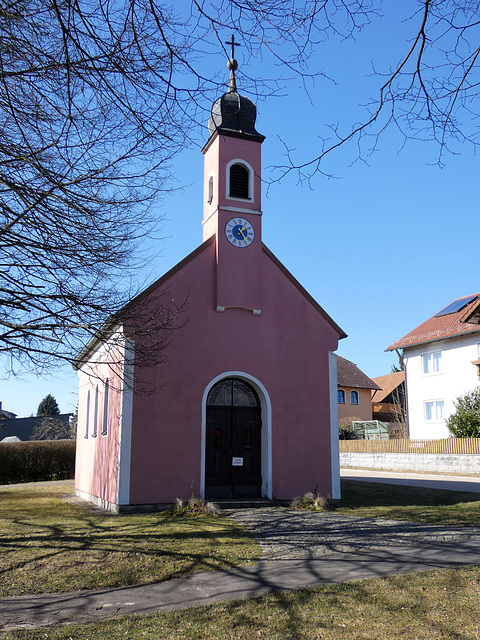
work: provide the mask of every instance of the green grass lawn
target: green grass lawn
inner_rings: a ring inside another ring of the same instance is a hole
[[[99,623],[0,633],[0,638],[20,640],[100,640],[133,639],[188,640],[209,638],[215,640],[364,640],[480,640],[480,569],[476,566],[417,573],[329,586],[147,616],[122,618]],[[60,495],[73,490],[71,486],[53,483],[48,485],[2,488],[0,492],[0,595],[91,589],[166,579],[194,572],[256,562],[260,553],[258,545],[244,530],[226,518],[198,517],[175,517],[165,514],[150,514],[122,516],[90,513],[61,499]],[[343,481],[340,512],[360,516],[393,518],[440,524],[480,525],[480,495],[349,481]]]
[[[61,499],[62,494],[73,492],[73,485],[57,483],[9,487],[0,488],[0,596],[69,591],[80,589],[97,589],[163,580],[202,571],[254,563],[260,556],[260,547],[251,535],[231,520],[222,517],[192,516],[176,517],[166,513],[125,515],[93,513]],[[433,524],[480,525],[480,495],[350,481],[343,481],[340,512],[359,516],[392,518]]]
[[[255,563],[261,555],[260,546],[251,535],[231,520],[222,517],[190,516],[176,517],[166,513],[122,515],[92,513],[60,498],[64,493],[73,493],[73,485],[52,483],[0,488],[0,596],[69,591],[81,589],[97,589],[163,580],[197,572]]]
[[[368,580],[277,594],[202,607],[138,617],[133,616],[87,625],[74,625],[30,631],[10,632],[6,637],[13,640],[142,640],[403,640],[478,640],[480,636],[480,572],[478,566],[446,570],[433,570],[421,573]]]
[[[389,484],[374,483],[349,480],[342,480],[342,499],[338,511],[342,513],[365,517],[377,517],[432,524],[459,526],[480,526],[480,494],[468,493]]]

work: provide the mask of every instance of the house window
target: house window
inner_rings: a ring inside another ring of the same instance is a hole
[[[236,198],[249,199],[250,196],[249,191],[249,179],[250,177],[248,168],[242,164],[238,163],[231,165],[229,175],[229,197]]]
[[[109,379],[106,377],[104,390],[103,407],[102,433],[103,437],[108,435],[108,415],[109,393]]]
[[[433,400],[431,401],[425,401],[424,404],[425,422],[438,422],[443,421],[444,417],[444,400]]]
[[[435,352],[437,353],[426,354],[422,355],[422,369],[423,375],[429,375],[436,374],[441,372],[441,352]]]
[[[342,389],[338,389],[338,403],[341,404],[345,404],[345,391]]]
[[[93,437],[97,437],[98,425],[98,403],[99,395],[98,384],[95,389],[94,407],[93,426],[93,431],[92,435]]]
[[[359,403],[359,396],[358,392],[353,390],[353,391],[350,392],[350,404],[354,405],[358,405]]]
[[[85,425],[85,433],[84,437],[88,439],[89,431],[90,410],[90,390],[87,391],[86,404]]]

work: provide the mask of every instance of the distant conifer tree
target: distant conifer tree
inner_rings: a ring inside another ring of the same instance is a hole
[[[59,415],[60,411],[57,402],[54,397],[49,393],[40,403],[37,410],[37,416],[52,416]]]

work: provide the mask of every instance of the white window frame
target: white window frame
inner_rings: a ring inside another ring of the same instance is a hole
[[[350,404],[353,405],[358,406],[359,404],[359,394],[357,390],[351,390],[350,393]],[[352,396],[355,396],[356,398],[356,402],[352,402]]]
[[[93,426],[93,430],[92,437],[96,438],[98,433],[98,414],[99,394],[98,383],[95,388],[94,405]]]
[[[207,202],[210,206],[212,204],[214,196],[214,177],[212,173],[209,177],[207,184]]]
[[[87,390],[86,403],[85,424],[85,431],[84,438],[88,439],[89,435],[89,431],[90,413],[90,389]]]
[[[344,389],[338,389],[337,392],[337,398],[338,404],[346,404],[346,394]],[[343,401],[340,401],[340,392],[342,392],[343,396]]]
[[[230,200],[248,202],[254,202],[254,172],[252,167],[249,163],[242,159],[233,159],[227,164],[226,169],[226,199]],[[249,198],[242,198],[234,197],[230,196],[230,167],[235,164],[239,164],[244,166],[248,171],[248,179],[249,181],[248,186],[248,190]]]
[[[429,424],[436,423],[441,423],[445,421],[444,415],[444,411],[445,407],[444,403],[444,399],[435,399],[433,400],[428,400],[424,401],[424,421]],[[427,407],[428,404],[432,405],[432,418],[428,418]],[[440,407],[442,409],[439,411]]]
[[[442,367],[441,363],[442,359],[442,354],[441,350],[436,352],[421,354],[421,359],[422,375],[427,376],[438,375],[442,373]],[[430,368],[430,371],[426,371],[426,363],[428,363],[428,368]]]
[[[106,437],[108,434],[108,427],[109,405],[109,379],[108,376],[105,380],[104,387],[103,408],[102,425],[102,436]]]

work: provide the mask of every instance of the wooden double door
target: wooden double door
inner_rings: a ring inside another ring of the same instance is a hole
[[[206,497],[214,499],[227,498],[252,498],[261,497],[262,478],[261,473],[261,409],[258,397],[253,388],[242,380],[230,378],[221,381],[214,386],[208,395],[206,414],[206,448],[205,487]]]

